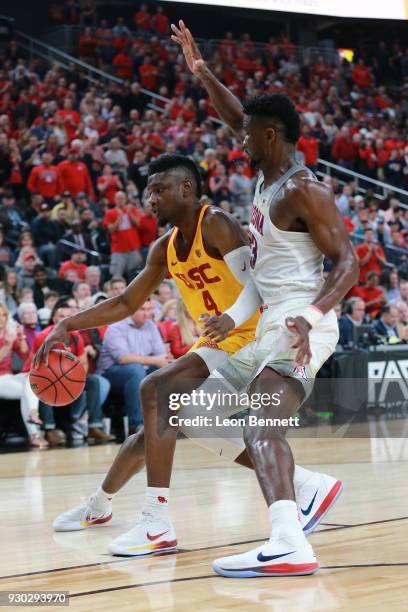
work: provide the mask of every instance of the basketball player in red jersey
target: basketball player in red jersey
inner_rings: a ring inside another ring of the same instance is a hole
[[[286,428],[267,425],[274,419],[287,419],[293,415],[310,392],[316,373],[334,350],[338,340],[338,327],[334,308],[358,279],[359,267],[343,222],[334,203],[332,192],[307,169],[295,161],[295,147],[300,134],[300,119],[290,99],[282,94],[264,94],[250,99],[243,105],[215,76],[206,64],[189,30],[181,20],[178,27],[172,26],[174,41],[181,45],[189,68],[205,87],[219,115],[244,144],[253,164],[259,171],[250,221],[251,276],[237,302],[221,317],[213,316],[207,323],[205,335],[218,342],[259,305],[254,292],[248,293],[252,285],[256,287],[264,307],[256,332],[256,341],[247,345],[232,356],[211,375],[238,392],[250,383],[252,392],[280,393],[280,402],[251,411],[243,433],[246,447],[268,506],[272,525],[270,539],[262,546],[243,554],[217,559],[214,563],[215,572],[225,576],[237,577],[312,574],[320,568],[300,524],[293,485],[294,460],[286,437]],[[327,280],[323,278],[323,256],[328,256],[333,265]]]
[[[150,165],[148,185],[149,201],[161,221],[173,224],[175,228],[156,241],[149,255],[145,269],[132,282],[123,294],[62,321],[47,339],[36,357],[36,364],[46,357],[53,343],[66,339],[68,332],[115,322],[128,316],[138,308],[170,272],[178,286],[191,316],[198,322],[202,313],[210,314],[226,311],[237,298],[247,280],[249,265],[249,251],[244,234],[236,219],[220,209],[200,205],[201,177],[198,168],[191,159],[181,156],[161,156]],[[197,386],[211,371],[225,362],[227,356],[253,340],[256,320],[248,316],[219,344],[202,337],[188,354],[146,378],[140,391],[144,413],[148,489],[141,520],[134,528],[112,542],[108,550],[114,554],[138,556],[176,548],[177,540],[169,515],[169,487],[175,443],[174,437],[159,437],[157,431],[157,392],[171,382],[173,388],[185,390],[185,380],[197,381]],[[144,452],[135,434],[124,443],[102,485],[86,504],[71,509],[57,517],[53,527],[58,531],[78,530],[110,521],[112,511],[111,497],[144,465]],[[328,506],[332,503],[336,480],[326,475],[314,473],[297,466],[294,476],[300,507],[309,509],[303,520],[306,532],[310,532],[317,524],[316,516],[323,502]],[[246,451],[229,440],[221,441],[223,454],[251,468]],[[215,448],[208,442],[212,450],[220,452],[219,439]]]

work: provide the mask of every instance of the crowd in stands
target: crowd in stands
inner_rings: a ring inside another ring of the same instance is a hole
[[[20,399],[22,416],[33,447],[42,448],[64,444],[53,407],[38,403],[29,386],[27,376],[33,355],[50,329],[59,319],[121,292],[144,265],[151,243],[164,232],[144,198],[149,160],[163,153],[189,154],[201,168],[206,201],[233,213],[246,229],[256,177],[241,144],[226,128],[213,122],[214,111],[200,83],[187,72],[179,49],[156,36],[168,34],[168,24],[162,11],[147,18],[143,5],[135,14],[135,25],[119,20],[112,29],[102,22],[94,31],[85,29],[80,50],[82,57],[124,78],[124,83],[93,84],[73,65],[67,70],[28,57],[13,40],[0,56],[0,399]],[[298,147],[300,159],[315,170],[318,155],[400,187],[408,187],[408,51],[380,45],[367,67],[362,58],[353,65],[329,66],[322,59],[310,67],[295,63],[290,40],[270,40],[259,57],[249,36],[243,34],[239,46],[228,33],[209,60],[215,72],[240,98],[265,91],[285,91],[293,97],[302,116],[303,128]],[[113,439],[103,428],[104,406],[109,398],[120,395],[132,434],[142,424],[137,388],[148,372],[184,355],[200,333],[168,281],[130,318],[106,328],[72,334],[71,350],[81,359],[88,372],[86,391],[70,408],[70,419],[64,431],[69,439],[86,437],[105,444]],[[408,213],[394,192],[380,200],[370,188],[362,195],[353,181],[344,184],[335,178],[324,176],[355,245],[361,269],[360,278],[338,310],[340,333],[339,351],[355,346],[355,330],[363,323],[370,324],[377,342],[408,342]],[[160,108],[152,109],[142,87],[156,91],[171,101],[159,101]],[[96,40],[92,54],[84,43],[86,35]],[[389,93],[390,69],[398,91]],[[150,34],[148,38],[138,35],[142,29]]]

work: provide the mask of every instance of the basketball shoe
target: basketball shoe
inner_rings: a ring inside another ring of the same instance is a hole
[[[299,518],[304,534],[308,535],[314,531],[341,494],[343,487],[342,481],[336,479],[328,475],[317,472],[310,472],[311,476],[296,489],[296,500],[298,508]]]
[[[107,502],[103,510],[98,509],[94,503],[94,499],[92,495],[86,504],[74,507],[62,513],[54,520],[53,525],[54,531],[63,532],[82,530],[92,526],[98,526],[109,522],[112,518],[112,504]]]
[[[318,571],[319,566],[310,543],[288,536],[283,535],[274,537],[263,545],[245,553],[216,559],[213,563],[213,568],[216,573],[224,577],[242,578],[271,576],[292,576],[313,574]]]
[[[175,531],[168,517],[162,516],[155,516],[146,512],[142,512],[140,520],[135,527],[113,540],[108,547],[109,554],[123,556],[137,556],[150,555],[177,550],[177,540]]]

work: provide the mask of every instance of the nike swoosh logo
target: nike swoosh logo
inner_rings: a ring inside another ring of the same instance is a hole
[[[258,561],[262,562],[266,562],[274,560],[291,554],[296,551],[292,551],[287,553],[276,555],[266,556],[261,552],[259,553],[257,557]]]
[[[172,267],[173,266],[177,265],[178,262],[176,260],[175,262],[171,262]]]
[[[244,266],[241,271],[244,272],[246,271],[246,262],[244,262]]]
[[[310,513],[316,497],[318,491],[316,491],[307,509],[305,510],[301,509],[302,514],[305,516],[306,516]]]
[[[153,541],[157,539],[161,536],[167,533],[168,533],[168,529],[167,531],[157,534],[153,536],[151,535],[147,532],[147,538],[151,541]]]

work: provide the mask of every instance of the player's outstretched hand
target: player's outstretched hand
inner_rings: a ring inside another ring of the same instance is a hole
[[[215,341],[216,342],[220,342],[225,339],[230,331],[235,328],[235,323],[233,319],[225,313],[219,316],[212,316],[205,319],[203,315],[201,320],[205,320],[203,327],[203,336]]]
[[[310,348],[309,337],[309,332],[311,328],[308,322],[301,315],[296,317],[288,317],[285,322],[288,329],[295,336],[292,348],[297,349],[294,362],[298,366],[302,366],[310,362],[312,356]]]
[[[179,44],[182,48],[188,67],[193,74],[198,77],[202,74],[205,68],[205,63],[201,53],[189,29],[185,26],[184,22],[180,19],[178,28],[175,24],[171,24],[171,28],[173,32],[171,39]]]
[[[38,350],[33,359],[33,367],[37,369],[40,367],[41,361],[47,365],[48,365],[48,358],[50,350],[57,344],[62,344],[68,347],[69,341],[68,333],[62,321],[56,325],[53,330],[49,333],[39,349]]]

